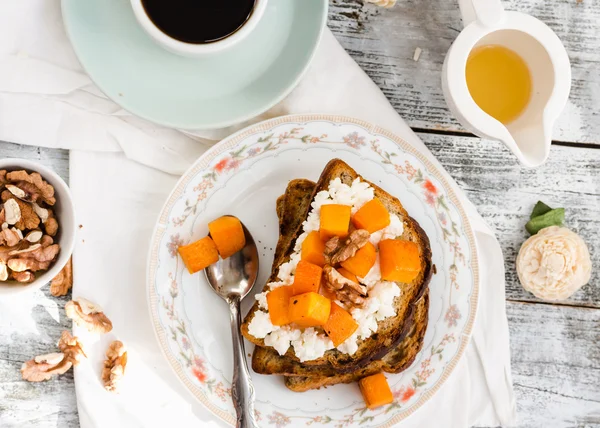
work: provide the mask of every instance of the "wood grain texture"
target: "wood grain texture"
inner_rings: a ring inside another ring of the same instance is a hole
[[[441,71],[446,52],[462,28],[461,18],[456,0],[399,0],[394,8],[385,9],[357,0],[335,0],[330,3],[329,26],[340,42],[357,62],[382,90],[400,115],[414,128],[466,132],[452,116],[446,106],[441,87]],[[600,21],[600,5],[597,0],[504,0],[505,9],[528,13],[540,19],[556,32],[565,45],[572,64],[572,86],[570,100],[555,126],[554,139],[559,141],[600,144],[600,74],[597,67],[600,62],[600,33],[597,26]],[[418,62],[412,60],[416,47],[423,49]]]
[[[487,222],[495,231],[504,253],[506,272],[506,293],[508,299],[537,302],[541,301],[523,289],[516,276],[515,261],[521,245],[529,236],[524,227],[535,203],[541,199],[550,206],[566,208],[566,224],[581,235],[588,245],[594,267],[590,283],[564,303],[600,308],[600,149],[552,146],[549,160],[544,166],[534,169],[522,167],[501,143],[470,137],[461,137],[418,133],[420,137],[459,185]]]
[[[56,345],[63,330],[71,330],[71,321],[64,315],[64,304],[70,300],[70,295],[58,298],[51,295],[47,285],[42,289],[4,298],[0,302],[0,427],[74,428],[79,426],[74,384],[72,371],[48,382],[38,383],[30,383],[22,380],[20,370],[22,363],[38,355],[56,351]],[[37,161],[55,170],[63,179],[68,180],[69,172],[68,151],[47,149],[4,143],[0,143],[0,158],[24,158]]]
[[[527,428],[549,427],[556,428],[579,427],[600,427],[600,310],[553,305],[507,302],[507,309],[511,338],[511,353],[513,380],[516,394],[519,420],[518,427]]]

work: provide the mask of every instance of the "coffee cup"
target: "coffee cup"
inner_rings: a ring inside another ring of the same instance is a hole
[[[264,14],[268,0],[242,0],[243,6],[233,5],[227,5],[215,11],[214,5],[219,3],[186,2],[171,0],[130,0],[135,17],[145,32],[159,45],[170,52],[184,56],[197,58],[221,52],[234,46],[247,37],[254,30]],[[202,19],[202,22],[194,22],[194,19]],[[211,10],[202,10],[203,6],[205,9],[214,8]],[[214,12],[215,16],[210,15]]]

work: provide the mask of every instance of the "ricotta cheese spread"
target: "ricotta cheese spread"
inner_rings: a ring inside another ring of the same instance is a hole
[[[268,292],[256,294],[259,307],[249,325],[249,333],[255,337],[264,339],[265,344],[274,347],[281,356],[292,346],[297,357],[302,361],[314,360],[323,356],[326,351],[335,347],[327,335],[320,333],[313,328],[301,329],[289,326],[274,326],[270,320],[266,296]],[[326,204],[337,204],[350,205],[352,215],[365,204],[374,198],[374,190],[368,183],[355,179],[349,187],[337,178],[330,182],[328,189],[317,193],[311,205],[311,210],[303,224],[303,232],[297,239],[290,260],[279,267],[277,282],[268,283],[269,290],[285,285],[292,285],[296,267],[301,258],[302,243],[309,233],[320,228],[320,208]],[[358,329],[353,335],[337,347],[340,352],[354,354],[358,348],[358,341],[369,337],[377,331],[379,321],[396,314],[394,300],[402,293],[396,283],[381,280],[379,257],[367,275],[359,279],[362,284],[366,285],[368,290],[365,307],[361,308],[351,308],[349,311],[358,324]],[[370,235],[370,242],[376,246],[383,239],[393,239],[403,234],[403,223],[397,215],[390,213],[390,224],[385,228]]]

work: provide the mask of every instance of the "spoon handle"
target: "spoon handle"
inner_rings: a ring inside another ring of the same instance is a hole
[[[237,415],[237,428],[254,428],[258,426],[255,420],[254,410],[255,392],[249,372],[246,360],[244,344],[242,336],[240,332],[241,319],[240,310],[240,297],[235,297],[229,300],[231,327],[233,346],[234,365],[232,387],[232,394],[233,402]]]

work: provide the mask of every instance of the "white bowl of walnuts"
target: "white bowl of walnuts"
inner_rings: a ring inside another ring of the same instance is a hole
[[[35,162],[22,159],[1,159],[0,164],[0,296],[38,288],[48,283],[57,276],[69,261],[74,247],[76,231],[74,211],[70,191],[66,183],[52,170]]]

